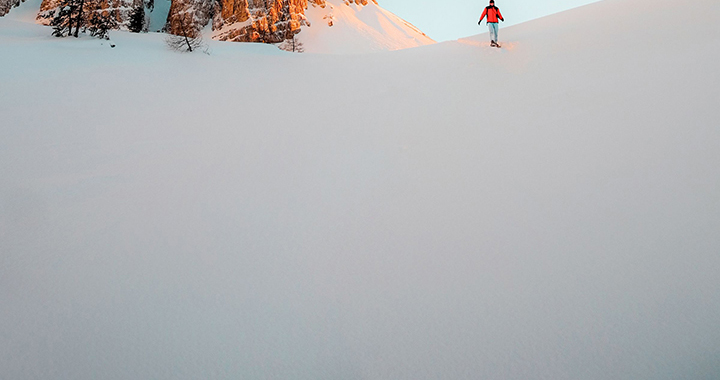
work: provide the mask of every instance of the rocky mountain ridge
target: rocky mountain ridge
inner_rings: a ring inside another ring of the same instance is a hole
[[[189,26],[198,31],[210,24],[213,31],[212,38],[222,41],[277,43],[292,39],[303,27],[310,25],[305,15],[309,6],[324,8],[329,5],[326,0],[171,0],[165,24],[162,30],[171,34],[179,34],[181,26]],[[111,16],[115,21],[118,29],[127,29],[133,8],[143,7],[146,14],[154,12],[153,0],[75,0],[81,2],[86,12],[96,12]],[[67,0],[43,0],[37,17],[39,24],[50,25],[52,17]],[[341,0],[347,6],[354,4],[364,6],[371,2],[377,4],[377,0]],[[9,5],[4,7],[0,4],[0,16],[22,0],[0,0]]]
[[[25,22],[54,26],[56,35],[59,16],[65,15],[64,34],[69,33],[67,27],[70,23],[74,30],[82,29],[92,33],[99,20],[109,29],[166,33],[180,35],[182,30],[191,30],[207,39],[221,41],[269,43],[285,50],[329,54],[352,54],[403,49],[434,43],[434,41],[408,22],[379,6],[375,0],[0,0],[0,10],[11,18],[21,17]]]

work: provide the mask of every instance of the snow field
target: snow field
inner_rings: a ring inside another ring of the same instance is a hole
[[[0,281],[0,377],[11,379],[438,379],[713,379],[720,371],[720,278],[720,195],[717,63],[720,34],[715,24],[720,6],[711,0],[683,3],[686,14],[676,14],[676,4],[665,0],[606,1],[499,31],[513,49],[484,48],[486,35],[414,49],[370,55],[288,54],[270,46],[209,42],[211,55],[167,52],[159,35],[112,34],[114,50],[94,39],[53,39],[46,28],[0,18]],[[682,23],[689,39],[667,21]]]

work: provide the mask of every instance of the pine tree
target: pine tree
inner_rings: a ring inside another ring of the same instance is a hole
[[[145,18],[145,11],[143,1],[137,1],[133,9],[130,14],[130,21],[128,26],[129,32],[139,33],[144,30]]]
[[[285,1],[281,10],[280,17],[281,24],[284,31],[283,42],[278,47],[282,50],[301,53],[305,50],[301,42],[297,41],[296,36],[297,32],[294,28],[292,16],[290,9],[289,1]]]
[[[56,37],[63,37],[68,36],[72,33],[73,21],[73,16],[76,12],[78,8],[78,4],[76,0],[62,0],[55,11],[50,12],[47,16],[48,18],[52,18],[50,25],[53,29],[52,35]]]
[[[89,31],[91,36],[103,39],[108,39],[108,31],[118,27],[117,22],[111,13],[99,8],[98,2],[91,0],[61,0],[56,9],[43,16],[47,18],[52,18],[50,24],[53,28],[52,36],[61,37],[71,36],[78,37],[80,32]]]
[[[90,33],[91,36],[103,39],[109,40],[108,31],[117,28],[117,22],[109,13],[105,12],[93,12],[90,18],[87,23],[87,29]]]
[[[78,6],[76,15],[74,20],[75,24],[75,31],[73,35],[76,38],[78,38],[80,29],[80,27],[84,25],[85,21],[84,9],[85,1],[86,0],[79,0],[79,4]],[[72,24],[70,27],[72,28]]]

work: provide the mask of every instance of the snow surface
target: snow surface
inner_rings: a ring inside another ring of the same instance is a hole
[[[15,20],[30,23],[36,22],[36,19],[41,6],[42,0],[26,0],[17,7],[12,8],[9,13],[5,16],[3,16],[0,20]]]
[[[117,48],[91,38],[52,39],[48,28],[5,17],[0,22],[0,379],[716,379],[720,373],[720,137],[719,116],[720,2],[708,0],[678,3],[666,0],[609,0],[499,31],[508,49],[489,49],[485,35],[403,51],[366,55],[289,54],[267,45],[209,42],[211,55],[168,52],[160,34],[111,33]]]

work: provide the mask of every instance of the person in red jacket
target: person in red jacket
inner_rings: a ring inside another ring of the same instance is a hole
[[[484,10],[477,25],[481,25],[482,20],[487,16],[487,24],[490,32],[491,44],[492,47],[501,47],[497,42],[498,38],[498,19],[504,22],[504,19],[500,11],[495,5],[494,0],[490,0],[488,5]]]

